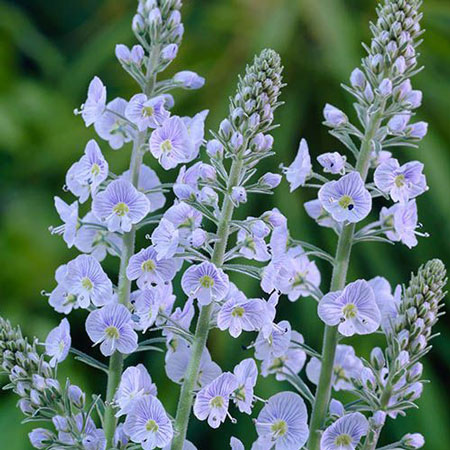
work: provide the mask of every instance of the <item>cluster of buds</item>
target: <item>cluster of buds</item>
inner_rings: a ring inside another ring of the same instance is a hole
[[[244,152],[244,156],[250,164],[254,164],[269,153],[273,144],[273,138],[267,134],[271,126],[275,109],[281,104],[278,100],[282,86],[282,68],[279,55],[271,49],[262,50],[260,55],[255,58],[252,66],[247,66],[245,76],[239,80],[236,94],[230,103],[230,116],[222,121],[217,138],[229,152],[228,156]]]
[[[408,286],[403,292],[401,300],[397,306],[395,316],[391,318],[391,324],[386,331],[387,347],[384,352],[378,347],[371,352],[370,364],[363,371],[360,380],[354,380],[359,389],[359,393],[374,410],[383,410],[394,418],[408,408],[413,406],[413,402],[419,398],[422,392],[422,385],[421,380],[423,367],[419,360],[430,350],[429,342],[432,337],[432,328],[438,319],[440,310],[443,305],[441,301],[445,295],[444,288],[447,280],[445,267],[440,260],[435,259],[428,262],[418,270],[417,274],[412,276]]]
[[[59,436],[49,430],[35,429],[30,435],[31,442],[38,448],[46,448],[54,442],[61,442],[70,443],[75,448],[83,449],[83,442],[91,440],[91,436],[84,429],[89,417],[85,415],[85,395],[79,387],[68,382],[62,387],[57,379],[55,370],[42,354],[37,350],[38,342],[35,338],[31,344],[27,338],[23,337],[19,327],[13,328],[9,322],[0,317],[0,357],[1,371],[9,377],[9,384],[3,388],[13,390],[20,398],[18,404],[27,421],[52,421]]]

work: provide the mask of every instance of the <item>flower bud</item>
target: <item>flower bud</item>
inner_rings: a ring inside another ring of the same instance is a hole
[[[377,370],[381,370],[385,365],[385,360],[383,352],[381,348],[377,347],[375,347],[372,351],[370,355],[370,361],[373,367]]]
[[[122,44],[117,44],[115,48],[115,54],[118,60],[123,63],[127,64],[131,62],[131,53],[129,49],[126,45]]]
[[[200,167],[200,178],[205,181],[212,181],[216,180],[217,176],[216,171],[214,167],[208,164],[202,163]]]
[[[383,426],[385,422],[386,418],[386,412],[382,411],[376,411],[370,419],[370,420],[376,428],[379,428]]]
[[[241,186],[236,186],[232,188],[231,198],[234,204],[237,205],[241,203],[246,203],[247,199],[247,194],[245,188]]]
[[[280,184],[282,177],[280,174],[277,174],[269,172],[260,177],[259,184],[263,186],[267,186],[270,188],[275,188]]]
[[[366,367],[364,368],[363,368],[360,374],[360,378],[362,383],[364,387],[370,390],[371,390],[375,389],[376,385],[376,380],[373,371]]]
[[[241,133],[236,131],[236,132],[233,133],[230,143],[232,148],[234,151],[238,151],[242,146],[244,141],[243,137]]]
[[[85,400],[85,394],[78,386],[74,385],[70,385],[68,389],[68,396],[73,405],[80,409],[84,408]]]
[[[386,78],[384,79],[383,79],[379,86],[378,90],[382,96],[387,97],[390,95],[391,95],[393,87],[392,85],[392,81],[390,79]]]
[[[169,44],[162,49],[161,54],[163,60],[166,61],[171,61],[175,59],[177,55],[178,51],[178,45],[174,44]]]
[[[426,136],[428,129],[428,123],[422,121],[411,125],[408,129],[407,132],[409,136],[418,139],[422,139]]]
[[[57,415],[52,418],[52,421],[57,431],[62,431],[64,432],[69,430],[70,429],[69,424],[67,418],[64,417],[59,415]]]
[[[243,121],[245,114],[244,110],[240,107],[237,107],[232,111],[231,116],[232,123],[234,124],[236,128],[239,128]]]
[[[200,228],[196,228],[192,233],[190,239],[192,246],[196,248],[203,246],[206,241],[207,237],[207,232]]]
[[[173,79],[176,83],[181,83],[183,88],[188,89],[198,89],[202,87],[205,83],[205,79],[194,72],[190,71],[181,71],[176,73]]]
[[[421,105],[423,96],[422,92],[419,90],[412,90],[407,94],[405,98],[405,102],[413,109],[417,108]]]
[[[339,127],[345,124],[348,120],[347,116],[343,112],[337,108],[327,103],[323,112],[327,125],[334,127]]]
[[[405,129],[410,119],[410,114],[406,112],[403,113],[399,114],[398,114],[391,118],[388,123],[388,127],[392,133],[402,133]]]
[[[366,79],[364,74],[359,68],[355,68],[351,74],[350,79],[351,85],[356,89],[363,90],[365,87],[366,83]]]
[[[410,368],[407,374],[407,379],[409,382],[418,380],[422,376],[423,370],[423,365],[419,362],[417,362]]]
[[[270,223],[273,227],[276,227],[285,225],[287,221],[286,217],[282,214],[280,212],[277,208],[274,208],[273,210],[265,212],[261,217],[263,221]]]
[[[332,399],[330,403],[329,410],[330,414],[333,415],[340,417],[344,415],[345,414],[345,410],[343,404],[339,401],[335,399]]]
[[[206,150],[208,154],[211,158],[217,158],[222,156],[223,154],[223,145],[217,139],[213,139],[209,141],[208,142],[206,146]]]
[[[395,61],[393,66],[394,68],[394,72],[399,75],[403,74],[405,72],[406,68],[406,64],[405,59],[403,56],[399,56]]]
[[[219,132],[222,138],[224,138],[226,140],[230,139],[231,135],[233,131],[230,121],[228,119],[224,119],[220,124],[219,128]]]
[[[41,449],[48,448],[52,442],[54,438],[53,434],[49,430],[42,428],[36,428],[29,433],[29,438],[31,443],[34,448]]]
[[[407,447],[405,448],[414,449],[419,449],[423,447],[425,443],[424,437],[420,434],[418,433],[414,433],[412,434],[406,434],[402,439],[402,443]]]

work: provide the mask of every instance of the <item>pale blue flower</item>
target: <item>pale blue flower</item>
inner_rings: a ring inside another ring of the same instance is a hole
[[[169,44],[162,49],[161,54],[163,60],[166,61],[171,61],[176,58],[178,51],[178,45],[174,44]]]
[[[332,374],[332,385],[335,391],[344,390],[350,390],[355,389],[351,379],[359,379],[363,366],[362,362],[355,354],[354,348],[348,345],[337,345]],[[321,362],[317,357],[312,357],[306,367],[306,373],[309,380],[316,385],[318,384],[321,370]]]
[[[302,398],[298,394],[291,392],[281,392],[269,398],[267,402],[260,412],[256,420],[256,428],[258,435],[257,445],[260,445],[262,449],[289,450],[300,450],[307,441],[309,434],[307,423],[308,418],[306,406]]]
[[[384,192],[389,194],[394,202],[406,202],[410,199],[417,197],[428,189],[425,177],[422,173],[423,169],[423,164],[417,161],[409,162],[401,166],[396,159],[392,158],[377,167],[374,174],[374,180],[377,188]]]
[[[115,256],[121,256],[116,252],[121,251],[123,243],[122,237],[116,233],[112,233],[101,228],[102,223],[91,211],[85,216],[83,217],[82,222],[90,224],[91,225],[83,225],[78,229],[74,243],[77,249],[85,253],[89,253],[99,261],[102,261],[108,253]],[[95,225],[99,225],[99,227],[95,227]]]
[[[71,344],[70,325],[68,321],[64,318],[58,326],[52,330],[51,330],[46,339],[45,344],[45,351],[47,355],[51,356],[51,359],[49,363],[51,367],[55,367],[58,364],[65,360],[69,352]]]
[[[150,203],[145,195],[138,191],[130,182],[123,179],[118,179],[113,181],[107,186],[106,190],[97,194],[93,200],[92,209],[95,215],[106,223],[109,231],[114,232],[120,231],[129,232],[133,224],[140,222],[148,213],[150,209]]]
[[[265,377],[271,374],[275,374],[276,379],[280,381],[286,379],[286,375],[298,374],[303,367],[306,361],[306,354],[297,344],[304,344],[304,337],[299,333],[295,331],[291,331],[291,341],[289,346],[283,355],[275,357],[275,356],[270,357],[263,360],[261,370],[261,374]]]
[[[89,85],[88,91],[87,98],[85,102],[81,107],[81,114],[84,121],[87,127],[96,122],[103,112],[105,108],[106,100],[106,88],[101,81],[96,75],[92,80]]]
[[[165,369],[169,379],[177,383],[181,383],[184,379],[188,366],[192,356],[192,348],[184,340],[180,339],[177,342],[175,351],[169,352],[166,353]],[[211,358],[209,351],[205,347],[200,361],[199,372],[196,388],[202,388],[210,383],[219,376],[222,372],[219,366]]]
[[[162,125],[165,120],[169,118],[170,114],[165,108],[165,101],[164,97],[160,96],[149,98],[144,94],[140,93],[133,96],[128,103],[125,112],[125,117],[137,126],[140,131],[144,131],[148,128],[154,129]]]
[[[157,253],[153,246],[150,246],[141,250],[130,258],[127,268],[126,273],[129,280],[137,280],[137,284],[140,289],[148,287],[152,284],[160,284],[172,280],[177,272],[178,264],[176,260],[172,258],[168,259],[157,258]]]
[[[179,247],[180,241],[179,231],[172,222],[164,218],[162,218],[159,224],[153,232],[151,237],[153,245],[158,255],[158,258],[170,258],[174,256],[177,252]]]
[[[127,101],[125,99],[118,97],[108,103],[105,111],[94,124],[95,130],[100,137],[108,142],[111,148],[115,150],[119,149],[126,143],[131,141],[133,136],[134,132],[128,121],[124,118],[127,105]]]
[[[282,293],[288,296],[289,301],[295,301],[301,297],[309,296],[314,289],[319,287],[321,279],[321,276],[315,262],[309,260],[307,256],[301,253],[299,256],[291,257],[287,256],[281,263],[274,282],[275,287]]]
[[[229,288],[229,280],[227,275],[213,264],[208,262],[204,262],[199,265],[194,265],[188,268],[183,275],[181,283],[184,292],[188,296],[198,300],[201,305],[206,305],[214,301],[219,301],[223,299],[227,293]]]
[[[173,439],[173,429],[171,421],[159,400],[153,396],[148,396],[138,400],[135,405],[131,413],[127,415],[124,426],[124,430],[133,442],[141,444],[144,450],[151,450],[155,448],[163,448]]]
[[[409,136],[416,139],[420,140],[424,138],[426,135],[428,131],[428,123],[422,121],[413,124],[408,127],[406,131],[408,135]]]
[[[305,139],[301,139],[299,147],[298,152],[292,164],[288,168],[283,168],[283,173],[285,174],[286,178],[290,185],[290,192],[292,192],[298,188],[299,186],[303,186],[310,175],[312,171],[311,157],[310,157],[308,145]]]
[[[164,194],[161,192],[157,191],[157,189],[161,184],[161,183],[155,171],[146,165],[142,163],[140,170],[139,178],[138,189],[145,194],[148,199],[150,203],[150,208],[149,212],[155,211],[163,207],[166,200]],[[131,175],[129,169],[120,176],[123,178],[131,182]]]
[[[228,329],[231,336],[235,338],[239,336],[242,331],[253,331],[260,330],[264,322],[264,316],[265,308],[264,301],[260,299],[247,299],[241,292],[234,288],[237,294],[233,294],[228,293],[226,301],[220,309],[218,314],[217,321],[218,328],[222,330]],[[234,285],[230,284],[230,292]]]
[[[368,431],[368,421],[361,413],[358,412],[346,415],[340,418],[326,429],[323,434],[321,440],[321,450],[355,450],[362,437],[366,435]]]
[[[325,227],[332,228],[338,230],[341,228],[341,224],[334,220],[330,213],[324,209],[319,199],[315,199],[304,203],[304,207],[308,215],[316,221],[318,225]]]
[[[415,433],[409,434],[411,433],[404,435],[402,439],[402,443],[408,447],[405,448],[414,449],[418,449],[423,447],[425,443],[425,439],[424,438],[421,434],[417,433]]]
[[[224,422],[227,416],[230,397],[233,392],[238,388],[238,380],[234,374],[227,372],[221,375],[197,393],[193,409],[194,415],[200,420],[207,420],[209,426],[213,428],[218,428],[222,422]]]
[[[112,295],[112,284],[100,264],[93,256],[87,255],[80,255],[67,264],[66,273],[63,279],[63,285],[67,288],[69,292],[77,297],[77,301],[80,307],[86,308],[92,303],[97,306],[101,306],[111,301]]]
[[[257,367],[255,361],[251,358],[247,358],[242,361],[234,368],[233,372],[237,380],[238,384],[233,396],[233,401],[241,412],[251,414],[252,406],[254,398],[254,387],[256,384],[258,373]]]
[[[101,183],[107,179],[109,166],[95,140],[91,139],[87,144],[85,148],[84,154],[79,161],[73,164],[67,173],[66,178],[66,185],[71,192],[78,197],[80,202],[84,203],[90,195],[94,196]]]
[[[106,441],[104,433],[102,429],[97,429],[91,417],[86,417],[84,413],[79,413],[74,418],[74,422],[77,430],[81,438],[83,449],[88,450],[106,450]],[[64,431],[60,431],[58,434],[58,441],[65,444],[65,448],[76,445],[77,443],[74,438],[74,434]]]
[[[183,88],[188,89],[198,89],[202,87],[205,83],[205,79],[194,72],[185,70],[186,71],[181,71],[175,74],[173,78],[174,81],[181,84]]]
[[[148,396],[157,396],[157,389],[143,363],[136,366],[130,366],[123,372],[120,383],[115,395],[115,401],[118,405],[120,409],[115,416],[119,417],[130,413],[139,400]]]
[[[392,290],[388,281],[384,278],[378,276],[368,281],[374,292],[375,298],[376,301],[381,314],[381,326],[384,331],[389,331],[392,327],[392,322],[398,314],[398,305],[400,304],[401,294],[401,287],[399,284],[396,288],[394,294],[392,294]]]
[[[237,244],[240,246],[239,253],[248,259],[252,259],[258,261],[266,261],[270,259],[270,254],[269,254],[267,245],[264,238],[253,232],[251,233],[244,229],[239,229],[237,236]]]
[[[233,436],[232,436],[230,440],[230,449],[233,450],[245,450],[245,448],[242,442],[237,438]]]
[[[337,152],[328,152],[330,153],[325,153],[318,156],[317,159],[319,163],[323,168],[325,172],[333,174],[339,174],[344,175],[345,169],[346,158]]]
[[[154,324],[160,310],[160,306],[158,292],[155,286],[136,291],[133,293],[134,309],[135,315],[137,316],[138,320],[135,326],[136,329],[140,330],[144,333]]]
[[[363,280],[358,280],[348,285],[343,291],[331,292],[325,295],[319,303],[318,310],[318,315],[327,325],[332,326],[338,325],[339,332],[345,336],[351,336],[354,334],[370,334],[377,330],[381,321],[381,315],[375,300],[373,290],[367,282]]]
[[[259,333],[255,342],[255,359],[264,360],[268,358],[277,357],[284,355],[288,348],[291,340],[291,324],[285,320],[271,326],[271,332],[268,334],[263,330]]]
[[[175,167],[179,164],[189,162],[194,151],[192,142],[186,126],[181,118],[174,116],[163,122],[162,126],[154,130],[151,136],[149,144],[150,151],[155,158],[157,158],[162,167],[167,170]]]
[[[58,197],[54,197],[55,207],[60,217],[64,224],[57,227],[51,227],[50,230],[52,234],[62,234],[64,240],[67,244],[70,249],[73,246],[77,237],[77,233],[79,228],[78,207],[78,202],[76,201],[70,205],[66,203]]]
[[[186,162],[191,161],[198,157],[199,150],[204,141],[204,127],[206,118],[210,110],[204,110],[191,117],[182,117],[182,121],[186,127],[191,143],[192,147],[192,151],[188,158]]]
[[[115,48],[115,55],[119,61],[125,64],[131,64],[140,65],[142,62],[145,54],[144,50],[141,45],[134,45],[131,50],[127,46],[123,44],[117,44]]]
[[[405,130],[410,120],[411,116],[409,112],[403,112],[401,113],[396,115],[391,118],[388,123],[388,128],[392,134],[397,135],[401,135]]]
[[[372,204],[372,199],[370,193],[365,187],[360,175],[358,172],[352,172],[340,178],[338,181],[331,181],[323,185],[319,191],[318,195],[321,203],[325,210],[329,212],[336,221],[341,222],[347,221],[353,223],[361,221],[369,214]]]
[[[101,343],[100,350],[106,356],[111,356],[116,350],[124,354],[129,354],[134,352],[137,347],[137,335],[133,328],[133,324],[129,310],[123,304],[111,304],[90,313],[86,321],[86,330],[90,338],[94,343],[94,345]]]
[[[247,194],[246,189],[242,186],[233,186],[231,194],[231,198],[234,204],[237,206],[242,203],[246,203],[247,201]]]
[[[35,448],[39,449],[43,449],[48,448],[49,445],[54,441],[56,437],[49,430],[42,428],[36,428],[31,431],[28,435],[31,445]]]

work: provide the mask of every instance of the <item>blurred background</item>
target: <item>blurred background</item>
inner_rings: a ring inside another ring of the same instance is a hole
[[[94,75],[99,75],[108,87],[109,100],[118,95],[129,99],[137,87],[114,59],[115,43],[134,44],[130,24],[136,5],[135,0],[66,0],[60,3],[41,0],[0,1],[0,314],[23,326],[25,334],[42,338],[62,319],[47,304],[40,291],[54,289],[54,269],[75,256],[75,251],[68,251],[60,237],[50,235],[47,228],[59,220],[53,206],[53,195],[60,195],[67,200],[72,198],[61,190],[66,170],[81,154],[87,141],[95,136],[72,111],[84,100],[88,83]],[[342,149],[321,124],[323,106],[327,101],[351,112],[351,99],[339,87],[364,54],[359,42],[369,40],[368,22],[375,17],[375,0],[186,0],[183,12],[186,33],[179,55],[168,72],[191,68],[207,78],[207,85],[199,92],[176,92],[176,113],[187,116],[205,108],[211,109],[206,128],[215,129],[227,112],[227,99],[234,91],[237,75],[259,50],[270,46],[280,53],[284,62],[286,87],[282,98],[287,104],[278,111],[277,119],[281,126],[275,131],[276,155],[262,164],[262,169],[275,171],[280,163],[289,164],[295,156],[299,139],[305,136],[313,154]],[[431,235],[412,250],[400,245],[367,243],[355,247],[348,279],[385,275],[394,285],[408,280],[411,271],[430,258],[439,257],[449,264],[450,228],[450,156],[448,144],[450,140],[449,112],[450,108],[450,4],[439,0],[426,0],[424,7],[423,27],[427,30],[421,60],[427,69],[414,80],[415,87],[424,91],[424,103],[418,114],[420,119],[430,122],[430,130],[419,150],[398,149],[396,155],[400,160],[419,159],[424,162],[430,190],[418,200],[421,223]],[[428,450],[448,450],[450,443],[448,376],[450,370],[449,321],[444,317],[437,329],[442,335],[434,340],[434,349],[425,362],[425,376],[433,382],[426,386],[417,411],[412,409],[407,417],[388,422],[381,443],[393,442],[407,432],[423,432]],[[284,182],[272,198],[252,197],[241,215],[256,215],[277,205],[288,217],[293,236],[322,246],[334,253],[335,237],[331,231],[319,228],[305,214],[302,204],[315,194],[303,188],[288,196],[288,185]],[[249,445],[256,436],[250,417],[236,414],[239,420],[237,426],[228,422],[215,434],[204,422],[192,421],[189,437],[201,449],[227,449],[230,436],[235,435]],[[1,447],[10,450],[23,450],[31,448],[26,437],[31,425],[20,425],[21,415],[15,407],[16,398],[8,393],[0,392],[0,419]],[[293,304],[283,299],[279,318],[289,318],[294,327],[302,332],[308,344],[320,349],[323,327],[316,315],[314,302],[308,298]],[[209,345],[214,358],[225,371],[252,352],[242,350],[241,345],[250,343],[251,335],[235,342],[228,334],[212,332]],[[174,413],[179,390],[164,376],[162,355],[153,352],[144,359],[168,411]],[[103,389],[105,380],[102,375],[69,358],[62,367],[61,377],[68,375],[91,393]],[[83,328],[84,313],[76,312],[71,318],[75,346],[89,352],[90,345]],[[98,140],[115,173],[124,170],[129,156],[129,146],[114,153]],[[270,378],[259,381],[256,393],[263,397],[290,387]],[[376,337],[352,339],[359,355],[366,356],[374,344],[383,342]],[[239,279],[249,298],[261,295],[258,284],[249,279]],[[322,290],[329,284],[329,268],[319,262],[323,275]],[[106,265],[112,277],[117,270],[117,259],[108,259]],[[176,173],[160,173],[163,180],[172,180]]]

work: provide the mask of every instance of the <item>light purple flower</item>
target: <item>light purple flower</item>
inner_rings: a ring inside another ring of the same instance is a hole
[[[382,277],[376,277],[368,281],[373,290],[377,304],[381,314],[381,327],[385,332],[391,329],[391,322],[398,316],[398,306],[400,302],[401,292],[401,286],[398,284],[393,296],[391,287],[388,281]]]
[[[318,225],[325,227],[332,228],[338,230],[341,228],[341,224],[334,220],[330,214],[330,213],[325,210],[322,205],[319,199],[315,199],[304,203],[304,207],[308,215],[316,221]]]
[[[63,280],[63,285],[67,288],[69,292],[77,297],[77,301],[80,307],[86,308],[92,303],[97,306],[102,306],[111,301],[112,295],[112,284],[108,277],[103,270],[99,262],[93,256],[87,255],[80,255],[67,264],[67,270]]]
[[[134,45],[131,50],[127,46],[123,44],[117,44],[115,48],[115,55],[119,61],[125,64],[130,64],[132,63],[138,65],[142,63],[144,55],[145,55],[144,50],[141,45]]]
[[[258,435],[257,445],[259,444],[263,448],[273,448],[276,450],[297,450],[303,447],[307,440],[309,435],[307,423],[308,418],[307,411],[304,401],[298,394],[291,392],[281,392],[269,398],[267,402],[260,412],[256,421],[256,428]]]
[[[385,193],[389,193],[394,202],[406,202],[410,199],[417,197],[428,189],[425,177],[422,173],[423,169],[423,164],[417,161],[409,162],[401,166],[396,159],[392,158],[377,167],[374,174],[374,181],[378,189]]]
[[[382,208],[380,215],[380,220],[384,225],[393,227],[393,231],[387,231],[386,236],[393,241],[400,241],[409,248],[415,247],[418,243],[416,235],[419,233],[416,230],[418,223],[417,205],[415,200],[411,200],[404,204],[401,203],[394,205],[390,208]]]
[[[162,167],[167,170],[175,167],[181,163],[189,162],[193,153],[193,146],[186,126],[179,117],[174,116],[163,122],[162,126],[153,131],[149,143],[150,151],[155,158],[157,158]]]
[[[360,412],[356,412],[344,416],[340,418],[326,429],[323,434],[321,440],[321,450],[355,450],[362,437],[366,435],[368,431],[368,421]]]
[[[364,74],[359,68],[355,68],[352,72],[350,78],[351,85],[355,88],[360,89],[364,89],[367,82]]]
[[[288,296],[289,301],[296,301],[300,297],[309,296],[320,284],[321,276],[315,262],[309,260],[307,256],[301,253],[299,256],[285,258],[281,264],[275,279],[275,287],[282,293]]]
[[[348,119],[346,115],[342,111],[335,107],[327,103],[324,108],[323,114],[327,125],[334,127],[339,127],[347,123]]]
[[[159,284],[170,281],[174,278],[178,267],[178,262],[174,259],[158,259],[157,254],[152,245],[146,248],[141,250],[130,258],[126,273],[129,280],[137,280],[137,284],[140,289],[147,287],[153,283],[155,284]]]
[[[161,126],[164,121],[169,118],[170,114],[164,107],[165,103],[164,97],[160,96],[149,98],[144,94],[140,93],[133,96],[130,100],[125,110],[125,117],[132,122],[138,127],[139,131],[143,131],[149,128],[153,129]]]
[[[231,199],[235,205],[236,206],[237,206],[242,203],[247,203],[247,192],[243,186],[234,186],[231,190]]]
[[[62,265],[55,271],[55,278],[58,284],[56,288],[50,293],[49,298],[49,303],[56,311],[60,313],[69,314],[72,310],[80,307],[81,306],[78,301],[77,295],[73,294],[70,290],[65,284],[65,278],[67,274],[67,265]],[[84,301],[83,304],[87,304]]]
[[[179,247],[180,240],[179,231],[173,224],[172,222],[164,218],[162,218],[159,224],[153,232],[151,237],[153,245],[156,251],[159,258],[171,258],[176,254]]]
[[[174,44],[169,44],[162,49],[161,54],[162,58],[166,61],[171,61],[176,58],[177,52],[178,54],[178,45]]]
[[[345,171],[345,166],[346,158],[337,152],[328,152],[330,153],[325,153],[318,156],[317,159],[319,163],[323,168],[325,172],[333,174],[339,174],[344,175]]]
[[[161,183],[155,171],[143,164],[141,166],[139,177],[138,189],[145,194],[148,199],[150,203],[150,208],[149,212],[155,211],[163,207],[166,201],[165,197],[163,193],[156,190],[161,184]],[[131,182],[130,171],[128,170],[122,174],[121,177]]]
[[[255,358],[259,360],[264,360],[268,358],[279,357],[285,354],[285,353],[289,347],[291,339],[291,324],[285,320],[273,325],[272,323],[270,333],[267,333],[264,329],[259,333],[255,342]]]
[[[54,367],[61,362],[65,360],[69,352],[71,344],[70,325],[65,317],[61,322],[59,326],[50,331],[46,339],[45,344],[45,351],[47,355],[51,356],[51,359],[49,363],[51,367]]]
[[[184,292],[188,296],[198,300],[201,305],[206,305],[213,301],[219,301],[223,299],[227,293],[229,288],[229,283],[228,276],[220,269],[213,264],[208,262],[204,262],[199,265],[195,265],[188,268],[183,275],[181,284]]]
[[[133,442],[141,444],[144,450],[151,450],[155,448],[163,448],[173,439],[173,429],[171,421],[167,415],[161,402],[155,396],[148,396],[137,401],[131,413],[127,415],[124,426],[124,430]]]
[[[133,295],[135,314],[138,318],[138,322],[136,323],[135,328],[144,332],[145,333],[155,322],[160,309],[160,305],[157,288],[152,287],[141,290],[135,291]]]
[[[265,174],[260,178],[259,182],[262,186],[266,186],[272,189],[277,187],[280,183],[282,178],[283,177],[279,174],[269,172]]]
[[[177,383],[181,383],[184,379],[192,354],[192,349],[183,339],[178,339],[175,351],[171,352],[167,352],[166,356],[165,367],[166,373],[169,379]],[[219,366],[211,358],[209,351],[205,348],[202,354],[196,388],[202,388],[210,383],[219,376],[222,372]]]
[[[139,364],[136,366],[130,366],[123,372],[120,383],[115,395],[115,400],[120,409],[116,415],[118,417],[130,413],[138,401],[143,398],[150,396],[157,396],[157,390],[156,386],[152,381],[150,376],[143,364]]]
[[[191,143],[191,153],[186,161],[187,162],[194,160],[198,155],[200,147],[204,141],[204,131],[205,121],[208,114],[210,110],[204,110],[191,117],[182,117],[182,121],[186,127]]]
[[[248,299],[239,291],[234,286],[235,293],[230,296],[230,294],[227,295],[227,300],[220,309],[217,319],[217,324],[219,329],[224,330],[228,329],[231,336],[235,338],[239,336],[242,331],[252,331],[259,330],[262,326],[264,322],[265,305],[263,300],[259,299]],[[230,292],[234,285],[230,284]]]
[[[66,178],[66,184],[69,189],[74,195],[78,196],[81,203],[85,202],[90,195],[94,195],[102,182],[105,181],[108,175],[108,164],[95,140],[91,139],[87,144],[85,148],[84,154],[79,161],[73,164],[67,173]]]
[[[298,374],[305,364],[306,358],[306,354],[298,344],[304,344],[304,337],[299,333],[295,331],[292,331],[290,345],[284,354],[280,356],[267,358],[262,361],[261,374],[265,377],[270,374],[274,373],[277,380],[281,381],[285,379],[287,374]]]
[[[85,102],[81,107],[81,114],[84,121],[87,127],[96,122],[105,109],[106,99],[106,88],[101,81],[96,75],[92,80],[89,85],[88,91],[87,98]]]
[[[256,384],[258,373],[257,367],[255,361],[251,358],[246,358],[237,365],[235,367],[233,372],[236,377],[238,384],[233,396],[233,400],[241,412],[251,414],[254,397],[253,391]]]
[[[363,366],[362,362],[355,354],[354,348],[348,345],[337,345],[333,367],[332,378],[332,383],[333,387],[336,391],[343,390],[352,390],[354,386],[351,379],[359,379]],[[321,361],[313,356],[306,366],[306,373],[309,380],[316,385],[318,385],[321,368]]]
[[[96,195],[93,201],[92,209],[95,215],[100,219],[106,222],[109,231],[114,232],[120,231],[129,232],[133,224],[140,222],[148,213],[150,208],[150,204],[146,196],[137,190],[130,182],[123,179],[118,179],[113,181],[107,186],[106,190],[101,192]]]
[[[177,73],[173,76],[174,81],[181,84],[183,88],[188,89],[198,89],[202,87],[205,83],[205,79],[194,72],[185,70]]]
[[[123,145],[123,144],[131,141],[133,134],[133,130],[128,121],[124,119],[127,102],[125,99],[118,97],[107,104],[107,108],[94,125],[95,130],[101,138],[109,142],[110,147],[115,150],[120,149]]]
[[[327,325],[334,326],[338,325],[339,332],[345,336],[351,336],[354,334],[370,334],[377,330],[381,321],[381,315],[375,300],[373,291],[369,284],[363,280],[358,280],[348,285],[343,291],[331,292],[325,295],[319,303],[318,310],[318,315]]]
[[[230,396],[238,387],[238,381],[235,375],[228,372],[221,375],[197,393],[193,409],[194,415],[200,420],[207,420],[208,424],[213,428],[218,428],[222,422],[224,422],[227,416]]]
[[[106,256],[109,253],[115,256],[120,256],[121,249],[123,244],[122,237],[116,233],[112,233],[99,227],[94,226],[97,225],[102,225],[102,222],[90,211],[82,220],[83,225],[78,229],[74,244],[78,250],[85,253],[89,253],[99,261],[102,261]]]
[[[60,217],[64,224],[57,227],[50,228],[51,234],[63,234],[63,239],[67,244],[70,249],[76,240],[77,232],[79,227],[78,208],[78,202],[76,201],[70,205],[66,203],[58,197],[54,197],[55,205],[57,211]]]
[[[90,313],[86,321],[86,330],[90,338],[94,343],[94,345],[101,343],[100,350],[106,356],[111,356],[116,350],[124,354],[129,354],[134,352],[137,347],[137,335],[133,329],[133,324],[129,310],[123,304],[111,304]]]
[[[266,261],[270,259],[270,255],[268,251],[267,245],[263,237],[261,237],[254,233],[250,233],[244,229],[240,229],[237,235],[237,244],[240,246],[239,253],[248,259],[253,259],[257,261]]]
[[[353,223],[363,220],[369,213],[371,209],[372,203],[371,195],[365,187],[360,175],[358,172],[352,172],[340,178],[338,181],[331,181],[322,186],[318,194],[320,201],[325,210],[329,212],[336,221],[340,222],[347,221]]]
[[[300,186],[304,185],[312,170],[311,158],[309,152],[308,145],[305,139],[301,139],[299,147],[298,152],[292,164],[287,168],[283,168],[283,173],[285,174],[286,178],[290,185],[290,192],[292,192]]]
[[[183,202],[180,202],[170,207],[165,213],[163,217],[168,220],[177,228],[179,232],[181,237],[186,239],[190,237],[191,233],[201,225],[202,217],[201,213],[189,205]]]

